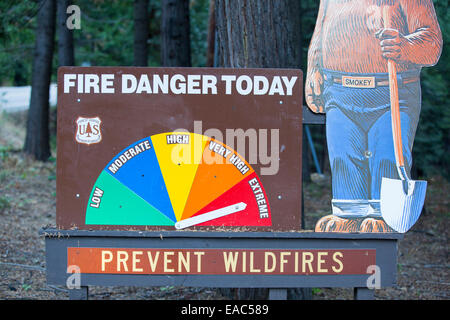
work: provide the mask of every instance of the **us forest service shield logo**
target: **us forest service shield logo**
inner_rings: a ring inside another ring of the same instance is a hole
[[[77,127],[75,138],[78,143],[82,143],[88,145],[98,143],[102,140],[101,129],[101,120],[99,117],[91,118],[87,118],[79,117],[76,121]]]

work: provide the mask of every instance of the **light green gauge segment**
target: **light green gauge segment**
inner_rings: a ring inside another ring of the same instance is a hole
[[[174,222],[139,196],[104,170],[100,175],[95,184],[91,193],[88,204],[86,214],[86,225],[167,225],[173,226]]]

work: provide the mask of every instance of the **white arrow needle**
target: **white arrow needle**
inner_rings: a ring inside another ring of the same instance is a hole
[[[231,214],[237,212],[244,210],[247,206],[247,203],[241,202],[229,206],[218,209],[196,216],[182,220],[176,223],[175,226],[176,229],[182,229],[208,221]]]

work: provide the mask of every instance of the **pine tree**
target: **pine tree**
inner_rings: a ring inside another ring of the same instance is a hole
[[[49,130],[49,89],[51,77],[51,71],[54,43],[56,11],[56,0],[40,0],[42,6],[37,15],[37,24],[35,40],[35,49],[33,62],[32,81],[32,86],[30,102],[30,106],[28,114],[26,136],[24,148],[25,152],[33,156],[38,160],[46,161],[50,155]]]

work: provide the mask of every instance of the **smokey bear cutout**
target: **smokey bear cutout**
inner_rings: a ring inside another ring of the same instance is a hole
[[[308,54],[308,67],[305,85],[305,96],[308,107],[314,112],[326,113],[326,133],[332,178],[332,193],[331,214],[320,219],[315,226],[316,232],[406,232],[418,220],[425,196],[426,181],[411,181],[412,149],[421,107],[420,68],[437,64],[442,48],[442,37],[432,0],[321,0],[316,24]]]

